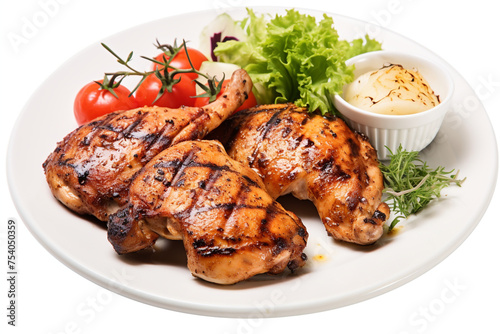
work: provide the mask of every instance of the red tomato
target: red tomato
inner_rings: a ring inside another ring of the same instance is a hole
[[[110,113],[115,111],[132,109],[138,107],[137,103],[133,95],[129,97],[130,91],[125,87],[121,85],[113,89],[113,90],[118,97],[117,99],[112,93],[107,90],[100,88],[100,85],[95,82],[91,82],[83,87],[77,94],[74,103],[74,115],[79,126],[90,121],[102,115]]]
[[[176,68],[181,69],[192,69],[190,64],[184,48],[177,53],[169,65]],[[195,69],[198,70],[203,62],[208,60],[206,56],[198,50],[191,48],[187,48],[189,57]],[[164,53],[160,53],[162,54],[157,55],[154,59],[161,62],[165,62],[164,56],[166,60],[170,59]],[[189,77],[192,79],[196,79],[199,75],[195,73],[186,73],[182,74]],[[162,68],[164,67],[156,63],[152,63],[152,69],[154,70],[158,68]],[[173,69],[169,69],[170,73]]]
[[[195,100],[197,100],[191,97],[196,96],[196,91],[195,82],[190,79],[189,77],[182,75],[180,81],[173,85],[172,93],[165,90],[161,97],[154,102],[162,85],[160,79],[157,78],[155,74],[150,74],[141,84],[135,93],[136,100],[140,106],[150,106],[154,105],[163,107],[178,108],[181,106],[194,106]]]
[[[257,101],[252,91],[251,91],[248,97],[245,101],[236,111],[238,111],[248,109],[257,105]],[[195,106],[198,107],[202,107],[209,103],[209,97],[201,97],[196,99]],[[217,96],[217,98],[223,94],[230,82],[230,79],[226,79],[228,80],[224,80],[222,85],[221,90]]]

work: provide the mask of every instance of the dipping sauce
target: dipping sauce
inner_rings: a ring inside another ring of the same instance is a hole
[[[403,68],[401,65],[393,65],[391,64],[378,70],[369,72],[360,76],[347,86],[344,92],[344,99],[352,105],[364,110],[380,114],[397,115],[405,115],[417,113],[433,108],[440,103],[439,98],[434,92],[427,81],[416,71]]]

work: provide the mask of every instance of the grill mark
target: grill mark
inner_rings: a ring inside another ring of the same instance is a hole
[[[184,173],[189,168],[193,168],[200,167],[209,168],[211,171],[208,184],[205,184],[205,189],[209,190],[220,176],[221,176],[223,171],[239,175],[238,171],[231,170],[227,165],[220,166],[212,164],[199,163],[193,159],[196,153],[200,150],[198,146],[189,151],[189,153],[184,157],[182,161],[176,160],[162,161],[153,165],[156,172],[162,168],[174,168],[173,175],[170,182],[166,182],[169,180],[164,180],[167,189],[160,198],[162,201],[166,199],[170,193],[169,189],[171,189],[170,185],[177,184]],[[195,210],[196,205],[200,200],[200,192],[194,192],[196,197],[190,206],[181,212],[177,213],[176,217],[185,219],[196,213],[205,212],[223,207],[224,207],[224,204],[212,207],[200,208]],[[247,177],[243,177],[247,182],[253,186],[257,186],[257,183]],[[225,208],[234,210],[236,204],[231,204]]]
[[[85,139],[89,144],[85,146],[90,147],[90,144],[93,140],[97,135],[101,135],[101,131],[100,130],[106,129],[108,128],[102,126],[107,124],[115,117],[112,117],[110,113],[109,116],[100,121],[89,123],[87,126],[91,127],[90,131],[85,135]],[[64,146],[68,146],[68,142],[64,141]],[[111,131],[116,132],[113,128]],[[84,127],[85,125],[81,126]]]
[[[257,241],[249,245],[237,245],[237,250],[233,247],[223,247],[215,246],[211,241],[207,244],[205,240],[197,240],[191,244],[195,247],[197,254],[201,256],[206,257],[221,255],[226,255],[231,256],[234,252],[239,251],[251,251],[255,249],[261,250],[265,248],[270,248],[274,255],[280,254],[275,252],[277,246],[275,243],[274,247],[270,247],[268,242]],[[282,238],[276,238],[274,241],[279,244],[281,241],[286,242],[286,240]],[[303,260],[307,259],[307,255],[303,254],[301,256]]]
[[[204,184],[205,185],[201,188],[205,191],[194,191],[195,197],[191,204],[185,211],[189,212],[189,217],[192,217],[198,213],[201,212],[201,208],[204,206],[199,207],[199,204],[206,198],[206,194],[210,192],[216,182],[221,176],[222,174],[220,170],[211,169],[210,174],[208,178],[208,182]]]
[[[183,164],[187,167],[202,167],[209,168],[213,170],[233,172],[228,166],[221,166],[213,164],[207,163],[200,163],[195,161],[177,160],[171,160],[167,161],[163,161],[155,164],[152,166],[156,169],[161,168],[178,168]]]
[[[181,161],[177,160],[172,161],[168,161],[168,163],[173,162],[173,164],[169,164],[169,167],[174,167],[173,175],[170,181],[165,180],[166,184],[165,185],[166,189],[159,199],[160,201],[164,201],[168,196],[172,187],[169,185],[175,184],[178,182],[186,168],[188,168],[191,161],[197,150],[193,147]],[[162,162],[153,165],[154,169],[162,168]]]
[[[129,116],[123,115],[119,117],[107,117],[99,124],[92,129],[96,131],[101,130],[106,130],[111,131],[117,134],[117,138],[114,140],[118,140],[122,138],[127,138],[130,134],[144,119],[150,112],[143,112],[140,109],[136,114]],[[137,118],[123,130],[122,130],[115,127],[111,124],[124,117],[129,117],[130,119]],[[110,114],[116,116],[118,115]]]
[[[139,115],[140,117],[122,131],[119,134],[119,135],[116,140],[118,140],[122,138],[129,138],[133,130],[140,124],[141,124],[147,113],[140,113]]]
[[[175,214],[175,217],[179,219],[185,219],[190,217],[194,214],[191,212],[195,211],[196,214],[201,213],[208,212],[214,210],[226,210],[231,211],[226,221],[226,225],[230,219],[234,212],[242,208],[256,210],[265,210],[269,211],[269,207],[265,207],[256,205],[241,204],[233,202],[234,203],[218,203],[212,206],[205,206],[198,208],[194,210],[192,205],[184,210],[179,212]],[[244,203],[246,202],[246,195],[249,189],[246,184],[241,184],[236,198],[242,200],[241,202]],[[236,174],[239,172],[230,171]],[[250,180],[254,186],[254,182]],[[220,177],[218,175],[217,179]]]
[[[287,105],[281,108],[277,108],[273,107],[271,108],[267,106],[269,105],[263,105],[258,107],[257,107],[240,111],[234,116],[240,116],[243,118],[248,118],[248,116],[253,115],[260,114],[258,113],[264,112],[266,113],[271,111],[272,112],[281,112],[291,108],[291,106]]]
[[[243,198],[243,203],[246,203],[247,195],[247,191],[243,191],[249,189],[243,183],[239,182],[240,188],[239,186],[238,192],[236,196],[236,199],[241,201]],[[234,206],[227,209],[231,211],[230,212],[225,221],[224,224],[225,227],[229,225],[229,221],[230,223],[234,214],[243,206],[236,204],[238,203],[234,203]],[[248,179],[247,181],[251,181],[254,186],[254,182]]]
[[[260,206],[256,206],[244,204],[232,203],[218,203],[211,206],[205,206],[195,209],[196,213],[203,213],[215,210],[230,210],[232,211],[244,208],[247,209],[256,209],[261,210],[266,209]],[[182,211],[177,212],[175,215],[176,218],[183,219],[189,218],[194,210],[191,206]]]
[[[197,149],[193,148],[188,152],[187,156],[183,159],[182,163],[177,165],[174,170],[173,175],[171,182],[171,184],[173,184],[177,183],[185,170],[189,167],[190,167],[190,164],[193,160],[193,158],[196,153]]]
[[[354,157],[358,157],[359,155],[360,148],[358,144],[351,138],[348,138],[347,142],[350,148],[351,152],[351,156]]]
[[[90,125],[92,126],[92,132],[102,130],[106,130],[114,132],[118,132],[110,123],[115,120],[117,115],[114,113],[110,113],[112,114],[108,114],[108,116],[103,119],[89,124]]]
[[[93,139],[98,135],[102,135],[102,130],[110,130],[118,134],[117,137],[112,141],[117,141],[122,138],[127,136],[143,119],[148,113],[137,112],[139,113],[135,114],[141,116],[133,122],[122,131],[119,131],[115,128],[109,125],[112,121],[116,121],[116,114],[110,114],[109,117],[104,118],[98,125],[94,125],[90,132],[84,137],[85,143],[87,143],[86,147],[91,147],[90,145]],[[90,160],[86,159],[85,161],[78,164],[72,164],[68,161],[74,159],[68,159],[64,161],[59,160],[59,165],[67,165],[71,167],[77,175],[79,185],[84,185],[93,167],[89,167]],[[94,155],[92,154],[89,158],[90,158]]]
[[[265,217],[261,221],[260,229],[259,229],[261,234],[264,235],[267,233],[265,232],[269,232],[269,228],[268,227],[270,223],[271,220],[275,217],[276,211],[277,210],[270,210],[271,205],[267,208],[266,209],[266,213]],[[273,203],[272,206],[273,207],[275,208],[276,203]]]
[[[257,182],[256,182],[246,175],[243,175],[243,177],[247,182],[253,186],[257,187],[261,188],[260,187]],[[237,174],[239,172],[233,172]]]
[[[172,135],[174,136],[168,136],[165,134],[173,128],[175,129],[175,124],[173,120],[170,119],[165,121],[165,125],[162,128],[157,134],[153,140],[148,143],[148,145],[143,149],[146,151],[152,151],[156,149],[155,145],[157,145],[159,149],[169,147],[172,141],[172,138],[179,133],[180,129]]]
[[[335,160],[332,156],[327,158],[320,161],[316,164],[317,167],[320,171],[321,175],[320,179],[332,179],[336,182],[344,182],[351,179],[351,175],[342,170],[340,166],[335,163]]]
[[[239,172],[235,171],[231,169],[227,166],[221,166],[213,164],[205,163],[200,163],[195,161],[191,161],[186,163],[186,161],[176,160],[171,160],[169,161],[163,161],[155,164],[152,166],[156,169],[163,168],[170,168],[179,169],[181,165],[185,165],[186,168],[193,168],[195,167],[208,168],[214,171],[224,171],[233,174],[240,175]],[[247,176],[245,175],[242,176],[250,185],[258,187],[258,183]],[[169,183],[173,184],[174,182],[173,180]]]
[[[90,123],[86,126],[91,127],[90,132],[85,135],[84,139],[85,143],[85,147],[91,147],[92,140],[97,136],[103,136],[102,130],[112,131],[118,135],[113,141],[115,142],[124,137],[127,131],[132,131],[143,119],[148,113],[146,112],[138,111],[136,114],[130,117],[131,118],[137,115],[141,116],[123,130],[119,130],[111,125],[112,122],[116,122],[119,118],[124,116],[117,117],[119,114],[114,113],[108,114],[108,116],[101,120]],[[64,146],[69,145],[65,141]],[[71,167],[75,168],[75,166],[69,164]],[[102,146],[101,144],[96,146]]]
[[[207,244],[207,242],[203,239],[198,239],[200,240],[195,240],[192,244],[193,247],[200,256],[204,257],[208,257],[216,255],[232,255],[235,251],[236,253],[236,249],[232,247],[226,247],[222,248],[217,246],[214,246],[213,241],[212,241]]]
[[[111,131],[117,134],[116,138],[113,139],[113,143],[123,138],[130,138],[131,134],[137,126],[141,124],[146,116],[150,113],[140,110],[133,115],[126,117],[137,118],[124,129],[120,130],[112,125],[113,123],[126,116],[122,116],[116,117],[116,114],[111,114],[100,122],[90,123],[92,127],[91,131],[84,137],[85,142],[88,147],[95,136],[101,136],[103,130]],[[174,137],[180,133],[180,128],[170,136],[165,136],[164,134],[171,130],[174,125],[173,120],[166,120],[165,124],[159,132],[156,132],[147,134],[142,142],[146,142],[147,146],[143,149],[147,152],[157,148],[153,146],[157,144],[159,150],[169,147]],[[90,172],[91,171],[85,168],[86,162],[78,165],[65,162],[64,164],[72,167],[77,175],[79,184],[84,185]],[[204,113],[199,110],[192,118],[193,120],[202,116]],[[146,162],[148,161],[154,156],[145,155]],[[58,163],[63,164],[60,159]]]
[[[270,213],[276,214],[276,210],[273,210],[271,206],[264,207],[257,205],[251,205],[243,204],[247,202],[247,195],[249,191],[248,185],[244,183],[240,183],[240,187],[238,193],[236,197],[243,205],[235,202],[231,203],[218,203],[212,206],[204,206],[199,208],[193,209],[196,205],[192,205],[184,210],[175,214],[175,218],[180,220],[190,218],[195,214],[208,212],[214,210],[221,210],[230,211],[225,223],[227,225],[234,213],[240,209],[262,210],[266,210],[266,219],[268,218]],[[215,180],[222,176],[220,169],[213,173],[214,177],[210,177],[214,181],[210,183],[215,183]],[[250,185],[257,186],[255,182],[248,178],[244,178]],[[237,171],[228,170],[228,172],[239,174]],[[199,196],[193,203],[198,202],[198,199],[203,196]]]
[[[265,106],[262,106],[243,110],[237,113],[232,116],[226,121],[223,124],[219,129],[223,128],[225,132],[221,133],[217,133],[217,139],[223,143],[226,148],[232,147],[234,142],[234,141],[240,132],[240,128],[242,127],[246,128],[245,123],[254,116],[261,113],[265,113],[274,112],[272,113],[281,112],[286,110],[290,107],[278,108],[265,108]]]
[[[278,123],[276,123],[279,118],[278,117],[287,109],[283,109],[278,111],[273,114],[271,118],[267,121],[264,127],[256,141],[254,150],[250,156],[249,159],[249,165],[252,167],[255,161],[261,145],[263,141],[272,128],[273,127],[281,122],[281,120],[280,119]]]
[[[208,241],[204,239],[199,239],[192,242],[191,244],[196,251],[198,255],[205,257],[220,255],[231,255],[238,250],[244,251],[246,249],[260,249],[271,246],[266,242],[258,241],[250,245],[237,245],[237,249],[233,247],[223,247],[215,246],[213,240]],[[271,250],[275,256],[280,253],[283,249],[277,252],[277,250],[281,248],[282,245],[286,246],[286,240],[280,237],[275,239],[274,238],[275,244]],[[304,254],[300,256],[305,260],[308,258]]]

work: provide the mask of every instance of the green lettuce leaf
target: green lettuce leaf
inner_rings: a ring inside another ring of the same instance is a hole
[[[325,14],[319,22],[312,16],[303,14],[293,9],[287,10],[285,15],[269,18],[263,15],[257,16],[251,9],[247,9],[248,16],[241,24],[248,36],[245,41],[232,40],[218,44],[214,51],[221,61],[237,64],[248,72],[254,83],[254,92],[260,104],[292,102],[299,106],[308,107],[310,111],[318,110],[323,114],[336,112],[333,103],[334,95],[342,92],[343,86],[353,80],[353,67],[346,67],[345,60],[362,53],[381,49],[381,43],[367,37],[350,41],[340,40],[332,18]]]

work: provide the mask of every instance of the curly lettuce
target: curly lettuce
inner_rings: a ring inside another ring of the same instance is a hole
[[[325,14],[319,22],[313,16],[302,14],[293,9],[287,10],[286,15],[278,15],[270,19],[263,15],[257,16],[252,9],[247,9],[248,17],[235,23],[243,28],[247,35],[246,40],[230,40],[216,44],[214,53],[220,61],[235,64],[245,69],[253,80],[256,98],[260,104],[292,102],[299,106],[306,107],[313,111],[318,110],[323,114],[336,112],[333,103],[334,95],[341,93],[344,85],[354,80],[353,66],[347,67],[344,62],[355,55],[381,49],[381,44],[375,40],[368,37],[351,41],[341,40],[334,26],[333,18]]]

